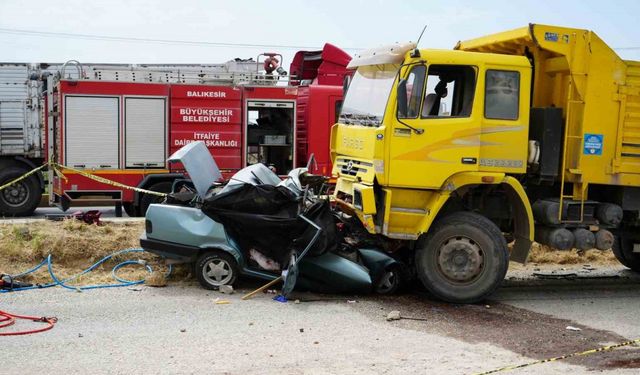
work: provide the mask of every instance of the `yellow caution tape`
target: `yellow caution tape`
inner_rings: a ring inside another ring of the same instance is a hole
[[[166,197],[167,193],[158,192],[139,188],[130,186],[95,175],[91,174],[87,172],[69,167],[54,162],[50,162],[44,164],[1,186],[0,187],[0,191],[20,181],[25,179],[44,168],[48,166],[52,169],[57,176],[67,181],[69,179],[59,170],[61,169],[68,170],[81,175],[85,177],[101,183],[146,194],[154,195],[162,197]]]
[[[499,372],[508,371],[525,367],[537,364],[546,363],[578,356],[583,356],[592,354],[600,352],[609,351],[618,348],[626,346],[640,343],[640,338],[628,341],[612,345],[600,347],[600,348],[588,350],[581,352],[574,353],[567,355],[552,358],[541,360],[531,362],[518,365],[508,366],[488,371],[474,374],[477,375],[482,375],[491,374]]]
[[[20,181],[25,179],[47,166],[49,164],[44,164],[32,170],[13,180],[1,186],[0,185],[0,190],[2,190]]]
[[[95,175],[89,173],[81,170],[62,165],[61,164],[53,163],[57,167],[66,170],[68,170],[81,175],[85,177],[101,183],[134,191],[146,194],[154,195],[162,197],[165,197],[169,194],[139,188],[130,186]],[[64,176],[59,170],[58,172]]]

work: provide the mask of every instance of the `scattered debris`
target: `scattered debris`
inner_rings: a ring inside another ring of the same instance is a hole
[[[386,320],[389,321],[400,320],[401,318],[400,312],[396,310],[393,310],[395,311],[392,311],[386,316]]]
[[[347,303],[352,304],[359,302],[356,300],[347,300]]]
[[[491,307],[491,306],[487,304],[486,306],[485,304],[485,308],[490,309]]]
[[[553,271],[551,272],[534,272],[533,275],[539,278],[544,279],[571,279],[576,278],[578,277],[577,273],[573,272],[559,272]]]
[[[220,305],[225,304],[229,304],[232,302],[225,300],[223,300],[219,298],[216,298],[214,301],[214,303]]]
[[[139,292],[143,290],[142,288],[129,287],[128,289],[127,287],[127,290]]]
[[[319,341],[314,341],[313,344],[315,344],[315,345],[319,344]]]
[[[273,289],[268,289],[264,291],[266,292],[264,293],[269,294],[277,294],[277,290]]]
[[[273,298],[273,300],[278,302],[285,303],[288,301],[286,297],[282,295],[277,295],[277,296]]]
[[[249,322],[249,326],[253,326],[254,324],[254,322]]]
[[[304,328],[301,328],[299,329],[300,333],[304,333]]]
[[[180,332],[184,333],[185,331],[186,333],[186,329],[182,328],[181,330],[180,328]]]
[[[164,287],[167,285],[165,273],[158,271],[153,271],[145,280],[145,285],[153,287]]]
[[[82,333],[79,333],[78,336],[80,338],[84,337]]]
[[[576,327],[572,326],[568,326],[567,325],[566,330],[576,331],[580,331],[583,329]]]
[[[221,285],[219,288],[219,292],[223,293],[224,294],[229,294],[229,295],[234,293],[234,289],[233,286],[229,285]]]
[[[298,299],[297,298],[294,302],[294,304],[300,304],[300,300]]]

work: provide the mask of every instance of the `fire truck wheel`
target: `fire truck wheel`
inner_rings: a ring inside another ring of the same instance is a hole
[[[451,303],[474,303],[485,299],[498,287],[504,278],[508,267],[509,255],[507,244],[499,228],[490,220],[478,214],[470,212],[456,212],[438,220],[425,236],[421,237],[416,246],[416,262],[417,274],[428,291],[437,298]]]
[[[159,196],[148,194],[143,194],[140,200],[140,207],[139,205],[140,216],[145,216],[147,210],[150,204],[156,203],[160,203],[165,199]],[[147,190],[155,191],[164,193],[168,193],[171,191],[172,183],[171,181],[164,181],[151,185]]]
[[[137,217],[141,215],[138,215],[138,211],[136,207],[133,203],[123,203],[122,206],[126,214],[130,217]]]
[[[33,175],[25,179],[15,183],[0,191],[0,215],[5,216],[28,216],[32,214],[39,204],[42,196],[42,192],[38,180],[37,176]],[[28,170],[17,167],[10,167],[0,171],[0,186],[17,178],[28,172]]]
[[[612,249],[614,254],[620,263],[636,272],[640,272],[640,253],[634,252],[634,244],[640,242],[640,235],[636,234],[638,230],[636,227],[636,233],[632,230],[620,230],[616,235]]]

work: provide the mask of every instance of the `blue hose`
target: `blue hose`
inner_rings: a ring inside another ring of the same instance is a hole
[[[41,284],[27,287],[15,288],[8,290],[0,289],[0,293],[5,293],[13,291],[18,291],[47,288],[57,286],[76,291],[81,290],[98,289],[105,288],[122,287],[141,284],[145,282],[145,279],[135,280],[129,280],[118,277],[116,273],[120,268],[131,265],[143,265],[149,273],[154,272],[149,265],[139,261],[129,260],[120,263],[113,267],[112,272],[112,276],[118,282],[111,284],[103,284],[79,286],[70,286],[66,284],[92,271],[100,265],[116,256],[127,253],[134,253],[143,252],[143,249],[124,249],[108,255],[81,272],[71,277],[61,280],[54,274],[52,266],[52,256],[48,255],[40,264],[29,270],[18,274],[9,276],[13,279],[27,275],[36,271],[46,265],[49,273],[53,282],[45,284]],[[167,277],[171,274],[173,266],[169,265]]]

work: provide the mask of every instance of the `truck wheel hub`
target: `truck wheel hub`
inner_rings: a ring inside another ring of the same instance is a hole
[[[484,259],[482,249],[472,240],[465,237],[455,237],[449,239],[443,243],[438,252],[438,269],[442,275],[452,281],[462,283],[473,281],[476,278],[481,274]]]
[[[11,206],[19,206],[23,204],[28,198],[29,194],[28,190],[24,184],[20,182],[16,182],[1,192],[3,201],[7,204]]]

